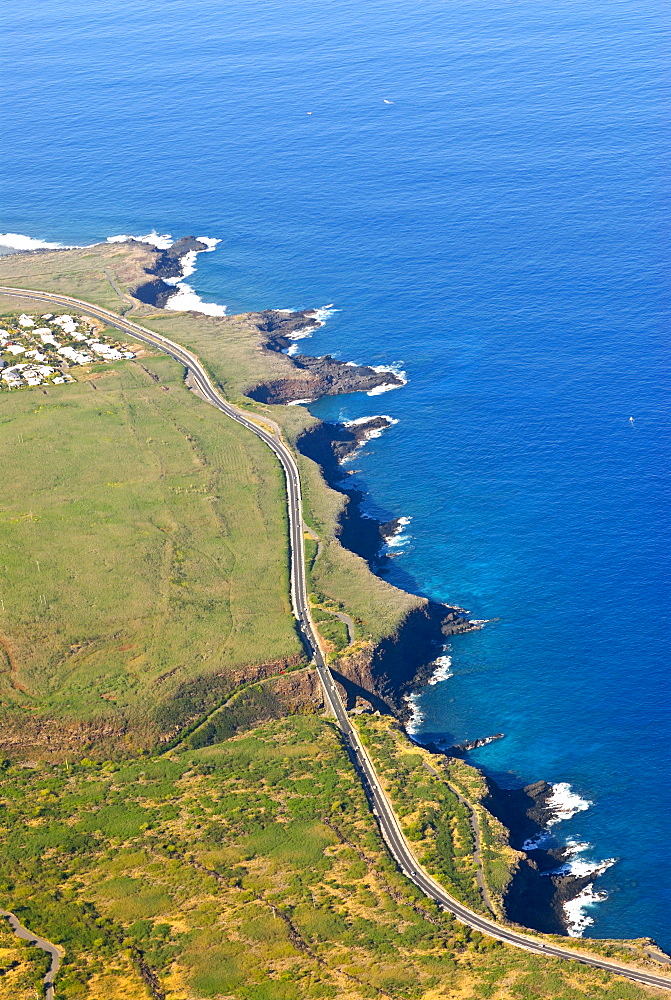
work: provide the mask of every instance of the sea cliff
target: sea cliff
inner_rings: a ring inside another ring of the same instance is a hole
[[[322,322],[318,309],[293,312],[266,310],[232,317],[165,310],[190,256],[209,249],[203,242],[187,236],[164,251],[138,243],[18,255],[24,259],[5,262],[6,284],[66,292],[133,315],[142,323],[196,350],[229,399],[276,419],[299,453],[305,478],[306,519],[316,526],[317,565],[331,559],[321,578],[331,587],[327,596],[342,603],[357,628],[356,641],[333,659],[332,668],[350,707],[390,713],[406,723],[410,716],[407,697],[431,678],[448,636],[476,628],[462,609],[432,602],[414,592],[403,593],[383,581],[394,555],[392,542],[402,524],[398,518],[384,523],[365,514],[363,493],[349,482],[342,465],[373,437],[385,431],[394,421],[384,413],[349,425],[320,423],[302,408],[285,404],[326,395],[402,386],[404,380],[394,372],[344,364],[328,355],[318,358],[290,352],[304,335]],[[539,843],[517,867],[504,901],[509,918],[539,929],[564,931],[562,903],[584,888],[584,880],[541,874],[556,869],[562,859]],[[519,847],[545,829],[542,808],[550,787],[544,784],[517,792],[504,791],[489,777],[488,807],[509,829],[512,846]],[[183,703],[183,715],[160,720],[167,737],[208,708],[205,692],[214,692],[213,679],[219,681],[222,695],[238,684],[262,679],[258,664],[237,676],[228,671],[224,678],[211,671],[186,682],[170,677],[165,686],[171,702]],[[297,675],[280,684],[290,688],[286,704],[320,704],[320,693]],[[72,734],[72,742],[89,741],[96,736],[90,729]],[[270,680],[286,668],[271,663],[267,673]]]

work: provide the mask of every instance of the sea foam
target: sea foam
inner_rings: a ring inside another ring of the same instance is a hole
[[[398,424],[398,420],[388,415],[382,414],[377,415],[342,421],[343,426],[347,428],[352,428],[364,424],[379,417],[385,419],[388,423],[384,426],[367,430],[361,437],[357,448],[348,454],[341,461],[341,465],[351,461],[358,456],[362,448],[371,440],[381,437],[385,430],[389,427]]]
[[[406,546],[411,541],[411,536],[405,532],[405,528],[410,524],[412,517],[408,516],[398,518],[398,525],[393,534],[386,539],[386,544],[387,548],[396,549]]]
[[[424,719],[424,715],[419,707],[419,694],[415,692],[405,696],[405,700],[410,710],[411,715],[405,726],[407,734],[412,736],[420,730]]]
[[[617,858],[611,858],[600,861],[593,861],[582,858],[571,858],[552,871],[542,873],[546,875],[584,877],[596,877],[602,874],[617,862]]]
[[[568,935],[575,938],[582,937],[586,928],[593,925],[595,921],[589,914],[588,910],[597,903],[608,899],[608,894],[604,891],[594,891],[594,886],[590,883],[573,899],[563,903],[563,908]]]
[[[537,850],[544,850],[556,846],[556,841],[553,835],[548,830],[543,830],[524,841],[522,845],[522,850],[526,852]]]
[[[199,236],[195,238],[206,245],[206,249],[189,251],[180,258],[182,274],[174,278],[164,279],[166,284],[174,286],[175,290],[163,308],[174,311],[193,311],[212,316],[225,316],[227,306],[204,302],[193,288],[184,279],[195,273],[197,254],[214,251],[221,240],[213,237]],[[175,242],[170,234],[159,234],[154,229],[151,233],[140,236],[122,234],[106,238],[108,243],[119,243],[133,241],[152,245],[159,249],[168,249]]]
[[[179,281],[176,285],[177,290],[167,301],[163,308],[174,311],[192,311],[211,316],[224,316],[226,312],[226,305],[204,302],[191,286],[185,282]]]
[[[310,338],[313,334],[316,328],[312,326],[307,326],[298,328],[286,335],[286,339],[293,342],[286,352],[287,356],[293,356],[297,353],[299,349],[296,342],[300,340]],[[310,311],[310,315],[316,319],[318,323],[318,328],[324,325],[329,317],[334,313],[340,311],[331,304]],[[278,312],[283,312],[289,314],[298,311],[294,309],[279,309]]]
[[[0,234],[0,246],[7,247],[21,251],[41,249],[67,249],[67,246],[59,243],[44,241],[20,234],[12,233]]]
[[[159,249],[168,249],[174,242],[170,234],[159,234],[154,230],[148,234],[141,236],[123,234],[107,237],[106,242],[111,243],[120,243],[132,241],[144,243],[152,245]]]
[[[594,803],[583,798],[573,791],[567,781],[553,784],[551,793],[547,800],[547,806],[552,812],[552,817],[548,822],[548,826],[552,826],[562,821],[570,819],[579,812],[587,810]]]
[[[452,664],[451,657],[444,653],[429,665],[435,668],[427,683],[432,686],[437,684],[452,677],[451,664]]]
[[[399,363],[388,365],[366,366],[379,373],[391,373],[401,380],[401,385],[406,385],[408,380],[406,372],[402,369],[400,361]],[[367,392],[367,396],[374,396],[401,387],[396,383],[386,383],[375,387]]]

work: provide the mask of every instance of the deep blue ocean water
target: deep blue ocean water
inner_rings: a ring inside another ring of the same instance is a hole
[[[650,936],[671,948],[671,879],[667,862],[671,714],[668,663],[668,404],[663,326],[669,303],[664,281],[668,87],[662,74],[669,12],[662,0],[478,0],[242,2],[101,0],[95,5],[4,1],[2,230],[65,243],[86,243],[121,233],[190,233],[222,238],[216,253],[202,255],[191,283],[204,299],[240,309],[335,304],[338,310],[303,348],[360,362],[401,364],[409,383],[398,392],[324,400],[311,409],[328,420],[384,412],[400,421],[354,462],[374,512],[412,517],[392,579],[496,622],[451,642],[452,677],[425,689],[419,699],[421,735],[463,740],[503,730],[507,738],[472,755],[504,780],[565,782],[591,806],[555,828],[558,837],[590,842],[584,857],[619,859],[596,884],[609,898],[591,907],[588,935]]]

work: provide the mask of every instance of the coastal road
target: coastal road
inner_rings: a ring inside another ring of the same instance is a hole
[[[293,611],[305,641],[311,652],[323,687],[326,702],[338,724],[389,850],[402,871],[424,894],[467,926],[499,941],[537,955],[569,960],[618,975],[640,984],[671,992],[671,979],[572,948],[558,945],[496,922],[471,910],[453,897],[421,867],[406,840],[392,806],[380,784],[375,768],[347,713],[326,660],[311,616],[306,584],[301,489],[298,467],[290,449],[281,438],[279,427],[263,417],[249,414],[233,405],[220,395],[198,358],[191,352],[172,341],[106,309],[66,295],[0,286],[0,293],[11,298],[28,298],[78,311],[99,319],[129,336],[167,353],[186,368],[189,384],[209,403],[263,440],[278,458],[286,477],[291,559],[291,598]]]

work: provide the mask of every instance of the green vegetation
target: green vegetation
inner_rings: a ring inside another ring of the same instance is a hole
[[[2,726],[21,730],[23,745],[40,718],[65,718],[113,734],[131,726],[147,740],[170,731],[215,705],[258,665],[303,657],[289,607],[286,519],[282,477],[274,459],[262,443],[183,389],[180,367],[165,356],[87,368],[76,384],[4,394],[0,414],[4,487],[0,516],[3,556],[0,566],[1,628],[5,661],[0,680]]]
[[[212,746],[122,762],[91,762],[4,766],[0,772],[0,898],[8,900],[24,924],[67,950],[57,985],[58,1000],[134,1000],[149,995],[141,975],[148,970],[168,1000],[299,1000],[326,997],[360,1000],[384,996],[400,1000],[438,1000],[443,997],[545,1000],[632,1000],[650,995],[633,986],[570,964],[532,958],[467,930],[427,900],[398,872],[385,849],[335,727],[324,719],[298,716],[264,723],[253,731]],[[411,760],[401,760],[398,772],[386,771],[388,781],[414,786],[425,782]],[[21,976],[37,983],[45,965],[20,959]],[[0,975],[0,1000],[16,1000],[13,978]],[[0,966],[4,953],[18,955],[22,948],[6,936],[0,938]]]
[[[327,611],[323,611],[319,609],[313,609],[313,618],[321,635],[328,645],[331,652],[336,655],[344,651],[347,647],[349,643],[348,632],[346,625]]]
[[[429,772],[426,767],[423,752],[405,739],[397,724],[387,718],[362,715],[356,723],[379,775],[420,863],[456,897],[474,909],[487,912],[476,878],[476,868],[473,858],[475,845],[468,811],[448,785]]]
[[[303,407],[270,406],[253,402],[244,392],[262,380],[296,376],[296,370],[288,358],[276,352],[261,351],[261,334],[247,315],[216,317],[153,309],[131,298],[128,292],[147,279],[146,269],[152,267],[156,252],[146,245],[103,244],[93,247],[49,253],[7,256],[0,259],[0,282],[16,287],[36,288],[69,294],[121,313],[195,351],[227,397],[239,405],[277,421],[290,443],[316,422]],[[341,547],[336,540],[337,519],[343,503],[343,496],[327,487],[315,463],[298,454],[303,490],[305,520],[321,539],[320,552],[312,571],[314,586],[362,623],[362,636],[374,642],[396,631],[401,621],[411,609],[422,603],[421,599],[398,590],[372,574],[364,560]],[[35,302],[4,299],[0,296],[0,310],[35,312]]]
[[[5,919],[0,918],[0,996],[13,1000],[34,1000],[37,996],[36,987],[47,972],[51,959],[43,952],[32,947],[25,941],[18,939]]]
[[[319,701],[315,671],[307,669],[289,605],[287,531],[283,481],[277,462],[262,443],[185,390],[178,364],[142,349],[138,360],[77,368],[76,383],[41,386],[4,394],[0,414],[5,491],[0,512],[0,739],[10,759],[0,764],[0,901],[34,931],[64,948],[66,957],[57,981],[57,1000],[208,1000],[308,1000],[312,998],[422,1000],[518,1000],[637,1000],[651,994],[596,971],[511,950],[457,924],[403,878],[387,853],[335,726],[313,714]],[[269,407],[249,401],[244,391],[260,380],[295,374],[286,356],[261,350],[259,332],[249,316],[214,318],[149,309],[130,295],[156,257],[147,246],[106,245],[78,250],[3,257],[0,281],[13,286],[59,291],[114,309],[195,350],[231,400],[278,422],[292,444],[314,420],[300,407]],[[444,776],[385,719],[364,717],[361,730],[416,850],[428,868],[458,896],[481,911],[501,897],[515,859],[495,821],[482,811],[478,773],[456,763]],[[315,464],[299,455],[309,537],[306,544],[316,620],[333,656],[348,646],[347,628],[332,612],[345,611],[354,620],[359,650],[396,631],[408,612],[422,602],[373,576],[364,562],[338,545],[336,528],[343,497],[326,487]],[[0,919],[0,1000],[36,1000],[46,958],[17,940]],[[637,944],[585,943],[581,947],[646,962]],[[35,312],[35,303],[0,298],[0,311]],[[478,859],[473,816],[483,842]]]

